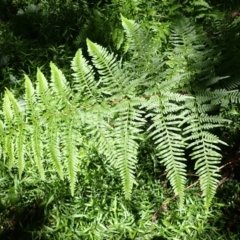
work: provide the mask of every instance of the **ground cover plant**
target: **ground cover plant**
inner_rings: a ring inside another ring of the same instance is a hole
[[[224,71],[226,58],[232,60],[232,64],[238,64],[229,55],[237,53],[238,18],[225,19],[220,10],[216,11],[205,1],[184,1],[178,4],[172,2],[148,4],[140,1],[111,1],[111,3],[96,3],[95,15],[83,24],[83,30],[78,34],[73,30],[76,42],[66,41],[62,47],[53,47],[57,57],[59,49],[65,51],[69,47],[61,63],[57,60],[50,63],[50,71],[38,68],[36,78],[31,73],[5,91],[2,100],[0,145],[1,149],[0,179],[1,195],[0,214],[2,238],[9,239],[99,239],[239,239],[238,217],[231,214],[238,209],[239,184],[236,176],[239,162],[238,158],[239,110],[238,71]],[[90,34],[93,29],[103,25],[107,17],[112,20],[112,24],[106,25],[108,30],[99,40]],[[75,3],[68,1],[65,6],[58,3],[59,19],[64,19],[63,9],[72,8],[77,9],[79,1]],[[64,64],[76,43],[82,45],[68,65]],[[36,10],[38,2],[26,5],[15,0],[15,4],[23,4],[22,11]],[[38,14],[50,13],[55,6],[42,1],[47,7]],[[229,35],[235,48],[230,52],[226,51]],[[183,3],[186,7],[184,14],[174,14],[174,10],[179,10]],[[4,66],[5,75],[15,76]],[[111,6],[116,10],[110,12]]]

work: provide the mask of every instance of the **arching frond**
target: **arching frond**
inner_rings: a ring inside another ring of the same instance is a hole
[[[111,95],[114,94],[118,94],[123,95],[126,88],[127,80],[128,80],[125,76],[124,72],[121,69],[120,63],[116,60],[116,56],[112,53],[113,54],[109,54],[107,50],[101,46],[95,43],[94,43],[87,39],[88,53],[92,56],[92,60],[94,64],[94,65],[98,70],[98,72],[100,76],[100,82],[103,86],[103,87],[102,91],[107,94]]]
[[[80,95],[76,96],[81,99],[82,98],[86,98],[86,100],[90,100],[91,99],[95,104],[98,100],[97,93],[98,84],[96,80],[95,79],[93,70],[92,65],[91,67],[81,53],[83,52],[79,49],[76,54],[71,64],[74,72],[73,74],[74,80],[74,88],[78,93]]]
[[[196,173],[199,174],[200,184],[205,200],[205,204],[207,208],[210,206],[213,197],[215,193],[218,181],[219,175],[219,170],[218,166],[222,157],[220,153],[219,154],[220,148],[217,146],[222,143],[217,136],[211,133],[210,130],[215,128],[221,126],[220,124],[224,121],[221,117],[217,116],[209,116],[206,111],[199,102],[201,102],[201,100],[197,98],[188,102],[189,113],[186,117],[182,124],[187,123],[187,128],[186,126],[183,133],[185,136],[185,140],[188,144],[188,147],[193,151],[190,155],[192,159],[196,161],[195,165]]]
[[[51,72],[51,85],[52,89],[55,93],[60,95],[63,96],[68,96],[66,95],[70,93],[70,90],[68,84],[64,75],[61,70],[57,68],[55,64],[51,62],[50,64]]]
[[[75,136],[80,133],[75,132],[76,130],[74,126],[74,122],[69,119],[66,123],[68,127],[68,129],[64,131],[63,136],[63,144],[64,146],[63,151],[65,155],[66,161],[63,162],[65,162],[65,166],[67,169],[67,176],[70,183],[70,186],[71,194],[73,197],[76,183],[77,165],[79,160],[78,157],[77,142]]]
[[[175,193],[179,195],[180,201],[180,207],[184,206],[183,205],[184,199],[184,190],[186,182],[186,166],[185,162],[186,160],[184,150],[185,147],[184,140],[181,135],[181,130],[178,126],[182,121],[184,116],[178,114],[182,109],[181,105],[171,102],[169,97],[167,94],[163,94],[160,96],[152,96],[147,103],[147,106],[150,112],[147,116],[152,118],[153,124],[149,128],[150,135],[153,139],[157,147],[157,153],[159,158],[161,162],[166,168],[168,172],[167,176],[173,188]]]
[[[121,15],[122,25],[124,30],[126,34],[127,39],[124,44],[124,51],[127,52],[129,48],[132,49],[134,49],[137,43],[137,41],[139,37],[138,31],[140,30],[140,25],[135,22],[136,21],[130,20]]]
[[[137,141],[139,138],[138,134],[141,132],[141,127],[145,121],[142,118],[142,111],[136,108],[140,104],[135,102],[133,98],[133,101],[125,100],[118,104],[116,108],[118,115],[114,122],[114,140],[116,147],[116,158],[111,160],[112,164],[119,170],[121,178],[123,183],[125,195],[127,199],[130,199],[133,185],[135,182],[134,174],[137,163],[138,144]]]
[[[59,131],[59,125],[58,121],[54,118],[52,118],[47,122],[46,137],[48,140],[48,148],[47,146],[48,152],[48,158],[52,160],[54,166],[61,180],[65,179],[64,178],[64,174],[62,164],[62,155],[59,148],[60,144],[60,137],[61,135]]]

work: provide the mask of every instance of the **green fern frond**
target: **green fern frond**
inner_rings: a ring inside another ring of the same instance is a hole
[[[25,145],[24,147],[25,139],[25,131],[23,123],[20,123],[18,127],[17,138],[16,149],[18,162],[19,174],[21,176],[24,170],[25,166],[25,158],[24,160],[25,154]]]
[[[228,105],[226,104],[235,103],[240,103],[240,94],[238,90],[234,90],[230,91],[225,91],[225,93],[227,93],[223,99],[222,100],[221,102],[219,97],[218,102],[218,103],[224,106]]]
[[[221,84],[222,87],[228,90],[230,90],[238,88],[240,84],[239,78],[238,76],[236,77],[232,77],[229,79],[227,80],[229,81],[222,81]]]
[[[118,116],[114,122],[114,134],[116,149],[116,158],[111,160],[112,164],[117,168],[120,174],[124,188],[125,195],[126,199],[130,199],[133,186],[136,183],[134,175],[134,171],[136,167],[137,161],[138,145],[137,141],[139,138],[138,134],[141,132],[141,127],[145,121],[142,117],[142,111],[135,108],[140,104],[133,101],[129,100],[124,100],[117,105],[117,109]]]
[[[126,52],[130,49],[134,49],[134,45],[135,45],[137,40],[139,37],[138,32],[140,28],[140,24],[139,26],[135,21],[131,20],[128,19],[121,15],[122,25],[124,30],[126,34],[127,39],[124,45],[124,52]]]
[[[52,159],[53,163],[54,166],[61,180],[65,179],[64,178],[64,174],[62,165],[60,149],[59,148],[60,144],[60,140],[59,137],[60,133],[58,132],[59,128],[58,124],[56,120],[57,119],[51,118],[47,123],[47,130],[48,148],[49,158]]]
[[[194,142],[188,145],[193,151],[191,155],[192,159],[197,160],[195,164],[196,173],[199,174],[200,184],[205,200],[205,205],[208,209],[215,194],[216,188],[220,177],[219,172],[218,164],[220,164],[221,156],[217,151],[221,150],[215,145],[220,143],[219,139],[215,136],[203,130],[201,133],[195,136],[196,140],[191,138]]]
[[[12,92],[11,92],[8,90],[6,90],[5,94],[8,95],[9,100],[11,105],[13,116],[14,114],[15,121],[19,122],[19,123],[23,121],[23,117],[22,112],[19,105],[17,101],[13,95]]]
[[[195,165],[196,173],[199,174],[200,184],[205,200],[205,205],[208,209],[215,194],[216,188],[218,182],[219,174],[219,170],[218,165],[221,159],[221,155],[219,152],[220,148],[218,146],[219,144],[223,144],[223,142],[219,140],[220,139],[209,131],[220,126],[225,120],[218,116],[209,116],[206,112],[204,108],[201,108],[201,105],[197,99],[192,100],[187,102],[188,106],[191,110],[186,118],[182,123],[186,122],[189,125],[184,128],[185,141],[189,143],[188,148],[192,149],[192,153],[190,155],[192,159],[196,161]]]
[[[71,195],[74,196],[75,187],[76,183],[76,176],[78,168],[77,169],[78,161],[78,156],[77,143],[75,137],[76,135],[77,137],[78,133],[75,133],[74,124],[71,120],[72,119],[68,119],[68,120],[66,123],[68,127],[68,129],[64,131],[63,136],[63,141],[65,157],[67,161],[66,162],[66,166],[68,174],[67,175],[70,185]]]
[[[114,29],[113,30],[112,36],[113,40],[113,41],[115,44],[117,50],[119,50],[124,42],[124,33],[123,29],[116,28]],[[125,49],[124,54],[126,51]]]
[[[73,71],[73,80],[70,85],[61,70],[50,62],[51,78],[49,83],[42,72],[38,68],[36,88],[27,76],[25,76],[25,97],[26,109],[21,109],[19,102],[10,91],[6,90],[3,100],[2,117],[0,124],[0,143],[4,161],[10,167],[17,165],[20,177],[27,166],[31,164],[35,165],[42,179],[50,172],[56,172],[61,180],[68,179],[72,196],[77,185],[77,173],[81,172],[80,165],[82,159],[86,154],[84,149],[97,150],[101,157],[117,169],[121,179],[124,193],[126,198],[130,200],[133,187],[136,182],[135,176],[138,160],[138,151],[139,143],[145,136],[142,132],[146,126],[149,136],[155,143],[158,157],[167,170],[167,175],[175,194],[179,195],[181,208],[184,202],[184,190],[186,182],[186,148],[192,149],[190,156],[195,162],[195,168],[200,180],[206,207],[208,208],[215,193],[219,175],[218,167],[221,157],[219,145],[224,144],[217,136],[213,134],[213,130],[222,126],[226,122],[220,115],[213,115],[222,107],[226,107],[233,102],[239,103],[239,91],[229,91],[218,88],[224,78],[215,76],[213,53],[205,50],[206,42],[200,31],[188,18],[178,17],[171,29],[171,35],[166,43],[166,51],[157,47],[152,31],[141,29],[137,23],[121,16],[124,29],[131,53],[130,60],[123,63],[114,53],[110,53],[102,46],[87,40],[88,52],[91,58],[90,63],[85,59],[80,49],[70,64]]]
[[[210,86],[215,85],[215,84],[220,82],[220,83],[224,82],[225,79],[228,79],[229,81],[229,76],[220,77],[218,76],[214,76],[216,77],[209,78],[209,76],[206,80],[206,78],[201,80],[204,80],[204,83],[203,83],[205,87],[209,87]]]
[[[88,122],[89,126],[87,130],[90,135],[95,137],[91,141],[101,154],[105,155],[107,160],[112,166],[118,170],[122,181],[124,193],[126,198],[130,200],[133,184],[136,183],[134,176],[134,171],[136,167],[138,143],[137,142],[141,128],[145,121],[142,117],[142,111],[137,108],[142,100],[139,99],[133,99],[129,100],[123,100],[112,106],[98,106],[94,108],[95,114],[89,116]],[[118,117],[114,117],[115,114]]]
[[[92,42],[88,39],[87,40],[88,51],[90,55],[91,57],[92,55],[92,60],[94,65],[98,70],[99,75],[100,73],[100,82],[104,87],[102,91],[107,94],[109,95],[116,94],[124,95],[124,91],[126,88],[127,80],[124,73],[121,69],[119,62],[116,60],[116,56],[112,53],[113,54],[109,54],[107,50],[101,46],[97,44]]]
[[[191,48],[193,42],[195,42],[197,38],[196,31],[194,26],[189,19],[182,16],[177,16],[174,22],[172,23],[170,40],[172,44],[172,45],[177,46],[183,46],[183,47],[188,45]]]
[[[166,72],[168,80],[175,77],[175,76],[182,75],[181,79],[175,86],[175,88],[181,88],[190,87],[189,84],[194,84],[194,90],[200,87],[205,88],[215,81],[219,81],[220,79],[215,77],[214,72],[214,60],[215,62],[214,54],[212,50],[207,50],[206,45],[212,45],[208,40],[203,34],[202,30],[197,28],[189,19],[182,16],[177,16],[170,29],[171,30],[171,34],[169,38],[170,46],[172,46],[172,49],[166,53],[168,60],[166,63],[169,66]],[[197,80],[198,84],[195,84]]]
[[[37,93],[42,99],[42,101],[46,104],[45,98],[44,98],[47,93],[47,92],[49,88],[48,82],[47,81],[44,75],[38,67],[37,72],[37,88],[36,86]],[[34,91],[33,89],[31,92],[31,95],[33,95]],[[28,98],[30,97],[28,93]],[[32,85],[31,88],[33,88]],[[26,90],[27,92],[27,89]]]
[[[184,141],[181,135],[181,129],[177,126],[182,122],[183,116],[177,114],[182,108],[178,105],[170,101],[168,95],[163,95],[161,96],[152,96],[149,100],[147,104],[149,111],[152,111],[146,116],[152,118],[153,124],[149,127],[148,131],[152,130],[151,131],[150,135],[153,139],[157,147],[157,153],[160,160],[166,168],[168,172],[167,176],[172,186],[175,193],[179,195],[180,201],[180,207],[184,206],[183,205],[184,199],[184,190],[186,182],[186,165],[184,162],[186,161],[184,151],[185,146]],[[180,101],[184,99],[183,97]]]
[[[192,6],[203,7],[207,9],[210,9],[211,7],[210,6],[206,1],[202,0],[194,0],[192,4],[194,5]]]
[[[74,72],[73,74],[74,80],[74,89],[78,92],[78,96],[77,97],[84,100],[84,96],[87,100],[95,101],[93,103],[99,102],[98,101],[98,95],[97,91],[98,87],[98,84],[94,77],[94,74],[92,66],[91,67],[81,53],[83,52],[79,49],[76,54],[71,64],[72,68]]]
[[[108,162],[111,162],[113,158],[114,160],[116,157],[116,149],[114,139],[114,135],[113,122],[110,121],[113,120],[114,113],[111,108],[110,106],[97,105],[94,110],[94,114],[90,114],[87,118],[87,124],[86,130],[88,133],[89,138],[91,138],[91,141],[94,146],[98,149],[99,153],[105,155],[106,158]],[[92,139],[91,136],[96,136]]]
[[[25,79],[25,99],[27,104],[26,106],[26,110],[30,113],[31,113],[31,109],[33,109],[35,104],[35,90],[31,81],[27,75],[24,75]]]
[[[4,124],[2,120],[0,120],[0,143],[2,142],[4,142],[4,134],[5,136],[4,131],[5,131],[4,128]],[[2,145],[0,144],[0,158],[1,156],[4,160],[5,155],[4,157],[4,150]]]
[[[11,125],[15,126],[16,130],[11,129],[8,136],[6,136],[6,138],[5,145],[6,143],[5,149],[8,154],[9,158],[9,163],[8,165],[10,170],[16,160],[14,159],[17,159],[17,163],[19,171],[20,178],[22,174],[25,166],[24,155],[24,140],[25,136],[24,123],[24,117],[19,105],[17,101],[9,90],[6,90],[5,94],[4,103],[4,111],[3,111],[5,114],[5,111],[10,111],[6,115],[6,127],[10,127]],[[16,153],[16,158],[15,155],[15,151]]]
[[[51,72],[51,85],[52,89],[58,96],[62,96],[63,100],[67,102],[69,97],[69,95],[71,92],[68,82],[67,82],[65,77],[61,70],[56,67],[56,65],[51,62],[50,64]]]
[[[7,124],[11,124],[13,120],[13,111],[11,107],[11,101],[10,103],[9,95],[7,94],[4,95],[3,104],[3,113],[4,119],[6,123]]]
[[[7,164],[9,169],[10,171],[13,165],[15,160],[14,151],[14,146],[13,139],[14,137],[12,133],[10,133],[4,137],[3,145],[4,154],[6,154],[8,158],[8,164]]]
[[[45,180],[45,173],[43,165],[43,144],[41,138],[42,134],[41,132],[41,128],[42,127],[38,126],[38,123],[34,123],[33,129],[32,132],[32,138],[31,143],[32,143],[31,147],[33,152],[34,160],[40,175],[42,180]]]

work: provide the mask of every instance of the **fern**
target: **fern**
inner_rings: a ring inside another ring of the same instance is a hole
[[[218,137],[210,132],[210,130],[221,126],[224,121],[220,116],[214,116],[207,113],[209,109],[209,105],[204,106],[204,103],[210,100],[205,96],[197,97],[193,101],[188,101],[187,106],[189,111],[185,120],[181,124],[187,123],[187,125],[184,129],[185,140],[188,144],[187,148],[193,149],[190,155],[193,160],[196,160],[195,166],[196,172],[199,176],[201,189],[202,189],[206,207],[208,208],[215,193],[218,181],[219,175],[219,171],[218,166],[220,163],[221,158],[220,149],[218,146],[220,143],[225,144],[224,142],[220,141]]]
[[[185,101],[187,97],[172,94],[167,92],[168,93],[162,93],[160,97],[158,96],[152,96],[147,103],[148,110],[152,112],[147,115],[147,117],[152,117],[153,123],[149,128],[148,131],[152,130],[150,134],[157,146],[157,154],[160,159],[162,164],[165,165],[168,172],[167,176],[176,194],[179,194],[180,200],[180,205],[182,208],[184,197],[184,188],[186,184],[186,165],[184,162],[186,161],[184,151],[184,141],[180,133],[181,129],[177,126],[182,122],[183,118],[179,112],[182,108],[181,106],[174,103],[169,102],[169,94],[172,98],[171,100]]]
[[[130,199],[131,194],[133,185],[135,182],[134,173],[137,163],[137,155],[138,145],[137,141],[139,137],[137,136],[141,131],[140,127],[145,122],[142,118],[142,111],[135,108],[139,106],[139,99],[132,99],[130,100],[124,100],[120,102],[117,106],[118,116],[115,121],[114,126],[114,135],[116,147],[116,159],[112,159],[112,162],[119,171],[121,176],[124,188],[126,198]]]
[[[45,180],[45,177],[43,165],[42,159],[43,161],[43,140],[41,139],[42,137],[42,130],[40,126],[38,126],[38,122],[35,122],[33,119],[33,128],[31,132],[30,132],[32,136],[31,141],[32,145],[31,143],[32,155],[34,156],[34,160],[37,166],[39,172],[42,179],[43,180]]]
[[[89,100],[95,101],[94,102],[94,103],[98,102],[97,90],[98,86],[97,82],[95,81],[94,74],[92,66],[89,65],[85,59],[82,54],[82,51],[79,49],[76,54],[75,57],[72,62],[72,68],[74,72],[73,77],[74,75],[74,85],[75,89],[78,93],[78,98],[83,98],[82,102]]]
[[[9,159],[8,165],[9,169],[11,169],[14,162],[14,144],[12,140],[14,139],[14,133],[13,129],[9,129],[5,137],[1,139],[4,141],[4,147],[3,145],[4,153],[8,155]],[[13,111],[12,111],[9,97],[6,93],[3,100],[3,112],[4,118],[3,129],[2,134],[3,136],[7,126],[11,126],[13,122]],[[21,172],[20,170],[20,174],[21,176]]]
[[[194,6],[201,7],[207,9],[211,8],[207,2],[203,0],[196,0],[194,1],[193,1],[192,5]]]
[[[89,54],[92,56],[92,60],[94,65],[98,70],[98,72],[100,75],[100,81],[103,87],[102,89],[103,93],[110,95],[115,94],[124,94],[124,88],[126,88],[127,80],[124,76],[124,72],[122,72],[120,67],[119,62],[116,61],[116,58],[113,53],[109,54],[104,48],[99,45],[93,43],[89,40],[87,38],[88,50]]]
[[[45,136],[49,139],[48,144],[48,150],[49,158],[52,159],[54,166],[56,169],[57,173],[58,173],[61,180],[63,180],[64,177],[62,163],[61,158],[61,154],[59,149],[60,143],[58,128],[58,124],[56,120],[54,119],[49,119],[48,123],[47,124],[47,130],[46,128],[47,134],[46,132],[47,136]]]
[[[76,175],[77,171],[78,157],[77,142],[75,138],[78,134],[77,131],[75,134],[76,129],[74,129],[75,124],[74,123],[71,119],[68,119],[68,121],[64,123],[66,124],[65,129],[67,126],[68,130],[66,131],[64,131],[64,137],[63,135],[64,140],[63,142],[65,146],[63,148],[65,156],[64,156],[66,160],[65,163],[67,170],[67,174],[70,184],[71,194],[74,195],[74,193],[76,182]]]
[[[214,134],[213,130],[222,126],[226,120],[218,113],[221,107],[226,107],[232,102],[239,102],[239,91],[217,88],[225,77],[220,77],[215,74],[213,52],[205,50],[208,42],[202,33],[189,19],[179,16],[169,30],[170,35],[168,40],[167,51],[156,46],[159,34],[142,28],[133,21],[121,16],[125,35],[124,43],[130,44],[128,57],[131,61],[124,61],[103,47],[87,39],[87,46],[91,61],[87,61],[79,49],[70,64],[73,71],[71,86],[60,69],[50,62],[51,77],[49,82],[41,71],[37,69],[37,80],[35,84],[25,75],[25,110],[22,110],[19,103],[11,91],[6,90],[3,100],[0,143],[1,147],[1,153],[10,170],[16,164],[20,178],[28,165],[26,161],[37,167],[41,179],[45,180],[48,172],[55,172],[61,180],[68,179],[72,196],[77,185],[77,175],[81,173],[81,160],[87,157],[85,153],[93,149],[98,151],[105,163],[117,169],[123,186],[123,191],[126,198],[130,200],[133,187],[137,182],[135,175],[138,162],[138,148],[142,140],[146,141],[145,136],[142,132],[146,130],[148,138],[152,139],[156,147],[156,154],[160,162],[167,168],[167,176],[175,194],[179,195],[181,208],[184,203],[184,193],[187,177],[187,162],[190,157],[195,161],[195,168],[198,175],[206,206],[208,208],[215,193],[219,175],[219,165],[221,157],[219,144],[225,144]],[[185,154],[187,149],[191,151],[190,155]]]
[[[131,49],[135,49],[136,46],[138,46],[138,44],[136,44],[137,39],[139,40],[140,27],[135,21],[131,20],[128,19],[121,15],[122,23],[122,25],[126,34],[127,40],[126,42],[125,40],[125,45],[124,47],[125,51],[128,51],[129,47]]]

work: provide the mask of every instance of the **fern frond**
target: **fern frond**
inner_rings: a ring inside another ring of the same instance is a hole
[[[56,119],[51,118],[47,123],[47,130],[48,148],[49,157],[53,162],[53,164],[61,180],[65,179],[64,178],[63,168],[62,165],[60,149],[59,150],[60,142],[59,137],[60,133],[58,131],[59,126],[56,120]]]
[[[112,37],[115,44],[117,50],[119,50],[124,42],[124,33],[123,29],[116,28],[114,29],[113,30]],[[124,54],[126,51],[125,49]]]
[[[13,110],[12,112],[14,116],[15,120],[14,118],[15,121],[20,123],[21,122],[23,121],[23,115],[19,105],[17,101],[13,95],[12,92],[9,91],[9,90],[5,90],[7,91],[4,93],[8,95],[12,110]]]
[[[205,205],[208,209],[215,193],[218,181],[219,175],[219,170],[218,165],[221,159],[221,153],[220,155],[219,150],[218,144],[223,144],[216,135],[213,134],[209,131],[220,126],[225,120],[218,116],[210,116],[206,113],[205,109],[201,108],[202,104],[200,104],[201,100],[199,102],[197,98],[188,102],[189,114],[186,118],[182,123],[186,122],[189,125],[185,127],[183,134],[186,136],[184,141],[189,142],[188,148],[192,148],[192,153],[189,155],[196,161],[195,165],[196,173],[199,174],[200,184],[205,200]]]
[[[5,138],[4,134],[5,136],[4,130],[5,132],[4,128],[4,124],[2,120],[0,120],[0,142],[1,143],[2,142],[4,142],[4,136]],[[0,144],[0,154],[0,158],[1,156],[4,160],[5,157],[4,154],[4,150],[2,145]]]
[[[138,151],[139,143],[145,135],[141,133],[148,118],[147,127],[148,135],[155,143],[158,157],[167,170],[167,175],[175,194],[179,195],[181,208],[184,202],[184,190],[186,182],[186,161],[185,148],[191,148],[191,158],[196,162],[194,166],[199,177],[207,209],[215,193],[219,175],[218,167],[221,157],[219,145],[224,143],[211,131],[221,126],[225,121],[220,114],[214,115],[222,107],[226,107],[232,102],[239,102],[239,92],[216,88],[216,83],[221,85],[222,77],[216,77],[213,63],[215,58],[211,52],[204,50],[207,42],[199,30],[187,18],[179,17],[171,28],[171,35],[166,43],[167,52],[156,45],[157,39],[152,30],[142,30],[136,22],[121,16],[122,23],[131,52],[130,61],[123,64],[114,53],[110,53],[102,46],[87,40],[88,52],[91,58],[90,63],[85,59],[81,50],[77,52],[71,64],[73,72],[73,80],[70,86],[61,70],[50,62],[51,78],[49,83],[42,72],[38,68],[36,88],[27,76],[25,76],[25,99],[26,109],[22,110],[19,103],[11,92],[6,90],[3,101],[2,122],[0,120],[0,155],[2,150],[4,159],[10,170],[13,165],[18,165],[18,172],[20,177],[27,165],[25,158],[36,167],[43,180],[47,171],[57,173],[62,180],[68,179],[72,196],[77,184],[77,175],[80,170],[81,159],[86,156],[85,148],[97,150],[100,155],[118,171],[126,198],[130,200],[133,187],[136,182],[135,175],[138,159]]]
[[[87,99],[85,100],[90,100],[94,103],[98,102],[98,93],[97,95],[98,84],[94,77],[94,74],[92,66],[91,67],[81,53],[83,52],[79,49],[76,54],[72,62],[71,63],[72,68],[74,72],[73,74],[74,80],[74,88],[78,93],[78,98],[81,99],[85,97]],[[84,100],[85,99],[81,100],[84,101]]]
[[[166,63],[169,67],[166,72],[168,80],[181,74],[181,75],[185,76],[180,79],[179,83],[175,85],[175,88],[182,88],[186,87],[188,88],[191,83],[194,85],[194,90],[202,85],[202,89],[203,88],[212,84],[215,78],[215,81],[221,79],[216,79],[214,74],[214,60],[215,62],[214,54],[212,50],[207,50],[206,46],[211,44],[205,36],[202,31],[203,30],[197,28],[191,21],[191,20],[182,16],[177,16],[171,27],[171,33],[169,41],[172,46],[172,50],[167,52],[167,56],[169,60]],[[197,80],[198,84],[195,84]]]
[[[96,105],[92,113],[89,113],[87,117],[87,122],[86,131],[88,132],[87,136],[90,138],[92,143],[96,148],[99,152],[101,154],[105,155],[106,158],[108,162],[111,162],[113,158],[114,160],[116,157],[116,149],[114,139],[114,135],[113,122],[111,122],[114,118],[114,112],[112,108],[110,106],[101,104],[103,105]],[[90,137],[94,136],[94,138]]]
[[[24,145],[25,141],[25,131],[23,123],[20,123],[18,126],[17,138],[16,149],[18,162],[19,174],[21,176],[25,167],[25,161],[24,157],[25,153],[25,149]]]
[[[3,146],[4,154],[6,154],[8,158],[8,164],[7,164],[10,171],[13,165],[15,160],[14,147],[13,139],[14,137],[12,133],[10,133],[8,134],[4,137]]]
[[[221,82],[219,83],[225,82],[222,80],[228,79],[229,81],[229,76],[225,76],[223,77],[215,76],[217,77],[213,77],[211,78],[207,77],[200,80],[204,81],[204,86],[207,87],[214,85],[216,85],[214,84]]]
[[[225,107],[230,104],[233,103],[238,103],[236,104],[240,103],[240,94],[238,90],[227,91],[223,89],[221,89],[217,91],[213,91],[219,93],[219,97],[215,99],[213,99],[212,103],[214,104],[218,104],[217,103]]]
[[[49,86],[47,81],[44,75],[38,67],[37,72],[37,84],[36,91],[40,98],[42,98],[42,101],[45,105],[46,103],[46,97],[45,99],[48,89],[49,91]],[[33,89],[31,95],[33,95],[33,91],[34,93]]]
[[[27,104],[26,106],[26,110],[30,113],[31,113],[31,109],[33,109],[35,104],[35,90],[31,81],[27,75],[24,75],[25,79],[25,99]]]
[[[63,100],[67,102],[68,102],[69,94],[70,96],[71,91],[64,75],[61,70],[56,67],[56,65],[51,62],[50,64],[51,72],[51,83],[52,89],[56,94],[58,96],[62,96]]]
[[[38,170],[42,180],[45,180],[45,173],[43,165],[43,144],[41,138],[42,134],[41,133],[41,127],[37,125],[39,124],[35,122],[33,128],[32,132],[31,147],[33,152],[34,160],[36,164]]]
[[[11,101],[10,103],[9,95],[7,94],[4,95],[3,104],[3,113],[4,119],[6,123],[7,124],[11,124],[13,120],[13,111],[11,107]]]
[[[124,100],[117,105],[117,109],[118,116],[114,122],[114,134],[116,149],[116,159],[111,159],[111,163],[117,168],[120,173],[123,185],[123,189],[125,194],[126,199],[130,199],[133,186],[136,183],[134,175],[134,171],[136,167],[137,161],[138,145],[137,141],[139,138],[138,134],[141,132],[141,126],[143,125],[144,121],[142,117],[142,111],[135,108],[140,104],[133,101],[129,100]]]
[[[63,141],[65,157],[67,161],[66,162],[66,166],[68,174],[67,175],[70,185],[71,195],[73,196],[74,194],[76,182],[77,167],[78,161],[78,152],[77,148],[76,136],[79,135],[74,128],[74,124],[72,120],[70,119],[67,120],[66,124],[68,128],[63,132]]]
[[[211,7],[210,6],[206,1],[202,0],[195,0],[194,2],[193,0],[193,4],[192,2],[193,6],[202,7],[205,9],[210,9]]]
[[[124,90],[127,91],[126,85],[128,80],[128,79],[125,78],[125,74],[124,73],[121,69],[121,67],[118,61],[116,61],[116,57],[113,53],[109,54],[107,50],[101,46],[97,44],[92,42],[88,39],[87,40],[88,51],[91,57],[94,64],[94,65],[98,70],[99,75],[100,73],[100,83],[105,87],[101,90],[105,93],[109,95],[116,94],[124,95],[125,94]]]
[[[137,40],[139,37],[138,32],[140,28],[140,25],[135,22],[136,21],[130,20],[121,15],[122,25],[124,30],[126,34],[127,40],[124,45],[124,52],[126,52],[130,49],[134,49],[134,45],[135,45]],[[139,44],[138,42],[137,44]]]
[[[168,172],[167,176],[172,186],[175,193],[179,195],[180,201],[180,207],[184,206],[183,205],[184,199],[184,190],[186,182],[186,164],[184,163],[186,160],[184,156],[184,141],[181,135],[181,130],[178,126],[182,120],[183,116],[177,114],[182,107],[176,104],[169,101],[169,97],[166,95],[162,96],[152,96],[149,100],[147,104],[149,111],[152,111],[145,117],[151,117],[153,124],[149,127],[148,131],[152,130],[151,131],[150,135],[153,139],[157,147],[157,154],[160,159],[160,161],[166,168]]]
[[[11,168],[15,160],[15,150],[17,155],[16,158],[19,171],[20,178],[22,174],[25,166],[24,155],[24,140],[25,136],[24,123],[24,117],[19,105],[17,101],[9,90],[6,90],[5,94],[4,103],[4,111],[9,110],[9,112],[6,117],[8,126],[9,127],[11,126],[9,121],[11,120],[11,124],[17,129],[13,132],[11,129],[9,133],[12,139],[9,138],[9,136],[6,139],[6,149],[9,156],[9,168]]]

